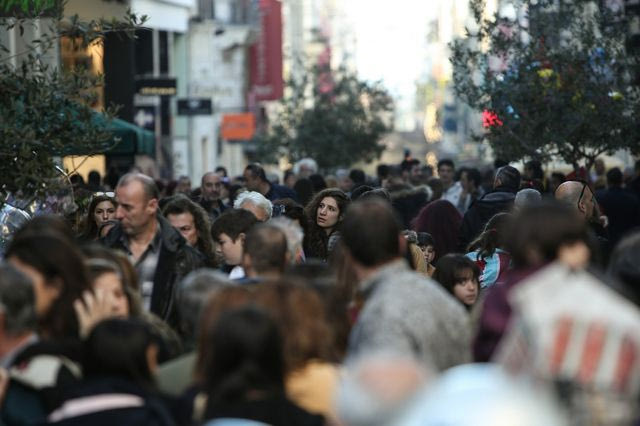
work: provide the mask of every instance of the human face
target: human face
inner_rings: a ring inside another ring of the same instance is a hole
[[[219,235],[217,251],[223,256],[226,264],[231,265],[238,265],[241,263],[243,255],[243,244],[245,235],[242,232],[235,241],[230,238],[227,234],[223,233]]]
[[[453,182],[454,170],[453,168],[447,165],[442,165],[442,166],[438,168],[438,174],[440,179],[445,187],[447,187]]]
[[[471,192],[472,189],[470,185],[471,183],[468,178],[467,172],[463,171],[460,176],[460,183],[464,191],[469,192]]]
[[[219,199],[221,194],[220,193],[222,186],[222,178],[218,175],[214,173],[209,173],[202,177],[201,188],[202,196],[205,200],[209,200],[213,201]]]
[[[251,191],[257,191],[259,192],[261,181],[258,177],[253,175],[253,174],[250,170],[246,170],[243,172],[243,176],[245,180],[247,189]]]
[[[171,225],[178,230],[185,239],[189,245],[193,247],[197,244],[198,238],[197,230],[195,226],[194,219],[192,214],[188,212],[177,214],[169,214],[167,218]]]
[[[461,275],[461,279],[455,284],[453,289],[454,295],[457,299],[467,306],[472,306],[476,302],[478,295],[478,289],[479,285],[478,281],[474,278],[472,270],[469,269],[464,271]]]
[[[329,232],[335,227],[338,222],[340,218],[340,212],[339,208],[335,199],[331,197],[324,197],[319,204],[317,210],[317,215],[316,222],[318,226],[325,229],[325,231]]]
[[[43,274],[33,267],[23,262],[17,256],[12,256],[7,260],[15,267],[29,278],[31,279],[33,286],[35,298],[35,305],[36,315],[39,317],[46,315],[49,311],[54,302],[58,299],[61,291],[61,283],[48,281]]]
[[[116,188],[116,196],[118,203],[116,210],[116,218],[120,221],[125,234],[132,236],[138,235],[146,230],[155,218],[158,206],[158,199],[147,199],[142,183],[135,181],[130,182]]]
[[[129,308],[129,304],[123,289],[123,284],[121,279],[115,272],[105,272],[97,277],[93,282],[93,289],[97,291],[101,291],[112,296],[111,299],[112,303],[111,308],[111,312],[114,316],[123,317],[128,317],[130,312]]]
[[[100,227],[104,222],[115,219],[116,215],[116,208],[113,202],[106,200],[98,203],[94,210],[94,219],[97,227]]]
[[[428,246],[421,246],[420,248],[427,264],[431,264],[435,256],[435,250],[434,246],[430,245],[426,245]]]
[[[190,179],[186,178],[183,178],[178,181],[175,191],[181,193],[189,194],[191,190],[191,183]]]

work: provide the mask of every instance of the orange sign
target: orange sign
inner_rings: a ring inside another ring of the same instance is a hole
[[[222,139],[231,141],[232,140],[248,140],[252,138],[255,132],[255,116],[251,113],[242,113],[238,114],[227,114],[222,117],[221,132]]]

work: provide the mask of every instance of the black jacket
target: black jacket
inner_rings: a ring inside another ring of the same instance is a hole
[[[419,186],[415,187],[408,185],[399,185],[389,188],[391,203],[394,208],[399,214],[405,229],[411,229],[411,222],[419,213],[422,208],[429,202],[430,196],[430,189],[425,186]]]
[[[174,303],[174,298],[178,283],[190,272],[204,266],[204,258],[202,254],[188,245],[180,233],[170,225],[168,221],[159,215],[157,219],[160,225],[161,239],[161,245],[153,281],[154,285],[151,297],[150,311],[168,323],[175,328],[177,324],[177,315]],[[122,228],[118,223],[101,241],[105,246],[127,252],[123,244],[124,232]]]
[[[485,225],[495,214],[510,211],[513,205],[515,198],[515,193],[505,188],[498,187],[473,202],[467,211],[464,216],[459,235],[459,243],[458,248],[463,253],[467,251],[467,247],[482,231]]]

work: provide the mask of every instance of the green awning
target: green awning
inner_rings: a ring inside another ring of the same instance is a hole
[[[114,147],[106,151],[105,154],[112,155],[147,155],[151,157],[155,157],[155,135],[151,132],[126,121],[120,119],[114,118],[110,122],[107,128],[114,136],[114,144],[117,138],[121,139]]]

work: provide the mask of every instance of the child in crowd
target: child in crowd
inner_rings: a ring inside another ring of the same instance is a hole
[[[484,230],[477,239],[469,245],[469,253],[465,254],[471,260],[476,263],[480,270],[480,285],[482,289],[488,288],[500,280],[504,273],[510,267],[511,257],[508,252],[504,250],[512,215],[508,213],[498,213],[489,220],[485,226]]]
[[[425,261],[427,265],[427,272],[430,277],[434,275],[435,268],[432,263],[435,257],[435,241],[431,234],[424,232],[417,232],[417,245],[421,250],[423,254]]]
[[[460,254],[448,254],[438,260],[433,278],[437,281],[470,311],[477,300],[479,292],[479,278],[480,272],[478,266],[468,258]]]

